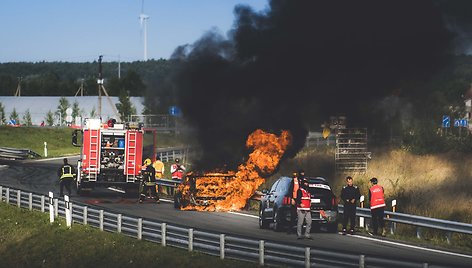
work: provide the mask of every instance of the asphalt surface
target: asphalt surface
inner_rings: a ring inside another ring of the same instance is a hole
[[[345,252],[392,259],[427,263],[452,267],[472,267],[472,252],[459,252],[431,249],[419,246],[405,244],[388,239],[361,235],[345,236],[330,233],[326,233],[322,230],[315,230],[312,234],[313,240],[297,240],[295,233],[279,232],[259,229],[257,216],[243,212],[239,213],[211,212],[181,211],[174,209],[173,204],[169,202],[161,202],[160,204],[148,203],[139,204],[135,198],[129,198],[120,193],[104,189],[93,192],[86,196],[77,196],[74,190],[71,197],[72,200],[97,206],[125,214],[161,221],[213,232],[236,235],[249,238],[277,242],[281,244],[308,246],[314,248],[339,252]],[[0,160],[0,185],[47,195],[48,191],[53,191],[56,196],[59,192],[59,181],[56,174],[62,163],[62,158],[50,160],[26,160],[20,161]],[[77,157],[69,157],[69,163],[76,163]]]

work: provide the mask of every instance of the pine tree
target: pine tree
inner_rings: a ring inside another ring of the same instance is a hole
[[[69,102],[65,97],[61,97],[59,101],[59,104],[57,108],[56,115],[57,115],[62,118],[62,123],[65,124],[66,111],[70,106]]]
[[[46,124],[49,126],[53,126],[54,124],[54,114],[53,112],[49,110],[46,116],[45,121],[46,119]]]
[[[15,122],[15,124],[19,125],[20,123],[19,116],[15,108],[14,107],[10,115],[10,120],[14,120]]]
[[[0,101],[0,125],[3,124],[7,123],[6,122],[6,120],[4,108],[3,104]]]
[[[136,109],[132,104],[129,96],[124,89],[120,90],[119,101],[120,102],[115,105],[117,109],[120,114],[120,118],[122,122],[125,122],[132,114],[136,114]]]
[[[25,126],[32,126],[32,121],[31,114],[29,109],[28,108],[25,112],[24,116],[23,117],[23,121]]]

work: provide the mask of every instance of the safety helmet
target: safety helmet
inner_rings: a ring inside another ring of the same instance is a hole
[[[144,160],[144,165],[150,165],[151,164],[151,160],[148,158]]]
[[[180,158],[176,158],[175,161],[177,163],[179,163],[180,160],[178,159]]]

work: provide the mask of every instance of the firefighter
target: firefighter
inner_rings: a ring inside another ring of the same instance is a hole
[[[378,185],[378,181],[375,177],[370,179],[371,185],[372,185],[369,191],[369,196],[371,212],[372,220],[373,234],[378,236],[378,227],[382,228],[382,236],[386,236],[386,232],[384,226],[384,211],[386,204],[384,198],[384,190],[382,186]]]
[[[74,178],[75,174],[75,170],[73,166],[69,164],[68,163],[68,159],[64,157],[63,162],[63,166],[58,170],[57,174],[60,180],[60,195],[62,198],[63,194],[64,185],[67,191],[69,196],[71,195],[71,184]]]
[[[145,159],[143,164],[141,173],[142,177],[141,188],[139,202],[142,203],[146,197],[147,192],[150,191],[150,195],[149,198],[155,198],[157,203],[160,203],[159,196],[156,190],[155,172],[154,167],[151,165],[152,161],[149,158]]]
[[[183,178],[183,175],[186,169],[180,162],[179,158],[175,158],[175,163],[171,165],[171,175],[172,179],[177,181],[181,182]],[[173,195],[175,189],[173,188],[171,188],[171,195]]]
[[[165,169],[164,163],[161,161],[159,156],[156,156],[156,160],[153,164],[154,170],[155,168],[155,175],[156,181],[163,178],[163,176]],[[159,194],[159,185],[156,184],[156,190]]]
[[[297,196],[297,192],[299,188],[299,180],[297,172],[294,171],[293,174],[292,179],[293,177],[293,189],[292,196],[293,200],[295,200]]]
[[[309,181],[305,178],[301,180],[301,184],[299,189],[297,192],[296,204],[297,208],[297,239],[303,239],[304,237],[308,239],[312,239],[310,235],[312,221],[310,208],[311,206],[311,197],[308,191],[309,186],[308,182]],[[305,220],[306,222],[305,236],[302,236],[302,227]]]
[[[358,187],[353,184],[353,179],[351,176],[347,176],[346,179],[347,185],[344,185],[341,192],[341,198],[344,202],[343,225],[342,234],[345,235],[347,231],[346,230],[348,221],[350,221],[350,227],[349,234],[354,234],[356,217],[356,210],[357,202],[360,197],[360,192]]]

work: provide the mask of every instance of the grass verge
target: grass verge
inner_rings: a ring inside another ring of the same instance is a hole
[[[3,267],[243,267],[257,267],[258,264],[231,260],[221,260],[217,257],[210,256],[199,253],[168,247],[163,247],[155,243],[145,241],[141,241],[119,234],[103,232],[89,226],[74,224],[71,229],[67,228],[62,218],[50,225],[48,215],[37,211],[30,211],[14,207],[2,202],[0,206],[0,259]]]

